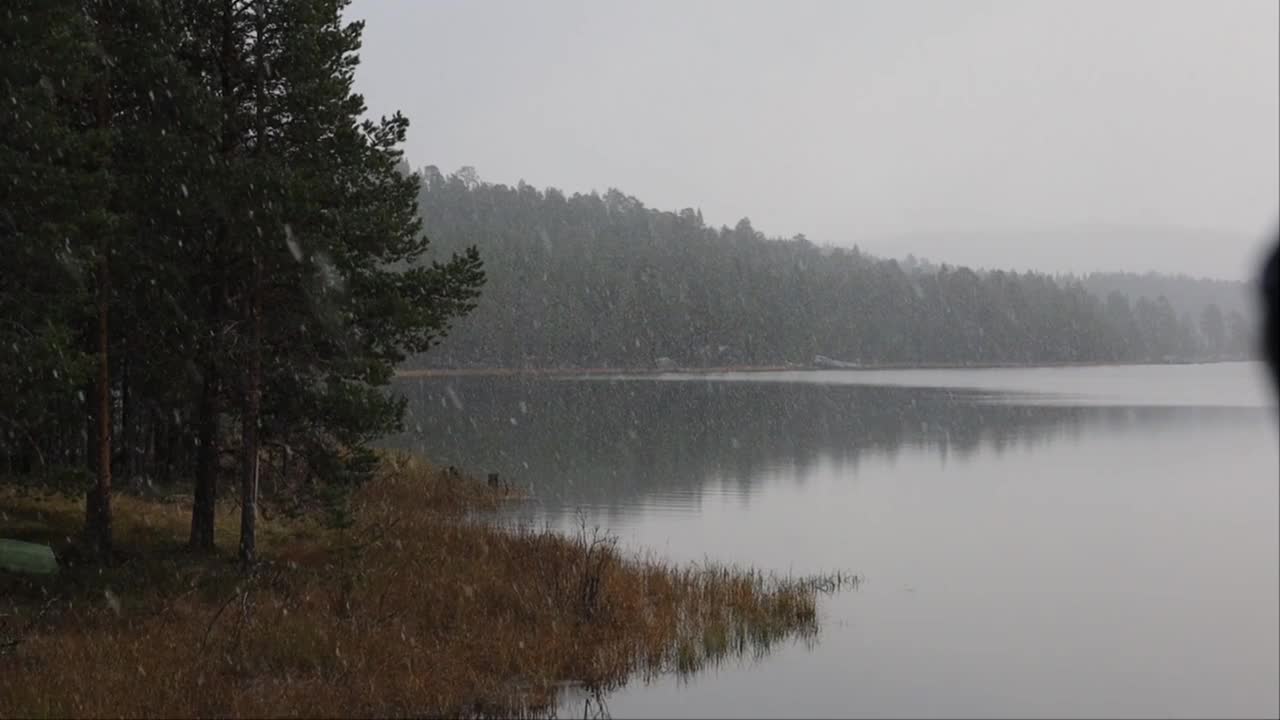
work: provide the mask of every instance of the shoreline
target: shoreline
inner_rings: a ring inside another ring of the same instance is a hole
[[[682,566],[623,552],[612,535],[582,528],[577,534],[476,522],[475,517],[521,497],[453,469],[434,466],[408,453],[385,452],[375,477],[353,492],[350,525],[328,526],[314,517],[276,517],[260,525],[261,562],[247,575],[234,560],[237,513],[224,501],[217,516],[218,550],[205,556],[184,551],[189,505],[122,494],[115,499],[119,558],[107,567],[76,563],[72,544],[83,510],[82,494],[0,486],[0,511],[6,536],[55,548],[61,567],[53,576],[0,572],[0,597],[6,598],[0,636],[0,716],[324,717],[363,716],[495,717],[553,715],[568,685],[601,693],[658,673],[683,676],[819,633],[818,596],[858,585],[858,577],[841,574],[796,578],[713,564]]]
[[[1120,367],[1218,364],[1256,361],[1256,358],[1222,358],[1218,359],[1195,359],[1140,362],[1086,361],[1076,362],[1036,363],[870,363],[847,367],[824,367],[813,365],[745,365],[660,368],[646,367],[612,368],[556,368],[552,367],[510,368],[499,367],[398,369],[394,374],[397,379],[448,377],[561,377],[602,376],[655,376],[667,374],[711,375],[729,373],[844,371],[853,372],[895,370],[958,370],[1058,368],[1115,366]]]

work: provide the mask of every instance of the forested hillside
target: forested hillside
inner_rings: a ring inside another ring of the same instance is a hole
[[[1087,289],[1103,299],[1114,290],[1134,299],[1145,297],[1153,300],[1165,296],[1179,315],[1187,314],[1197,318],[1211,305],[1216,305],[1226,317],[1236,312],[1242,318],[1252,322],[1257,313],[1257,289],[1247,283],[1208,278],[1195,278],[1184,275],[1168,275],[1153,273],[1107,273],[1097,272],[1078,277],[1067,277],[1067,281],[1077,280]]]
[[[819,247],[802,237],[767,239],[744,218],[733,229],[707,226],[698,210],[658,211],[618,191],[587,195],[483,183],[469,167],[447,177],[431,166],[423,171],[420,204],[427,233],[440,250],[479,246],[491,283],[479,305],[435,355],[416,364],[521,367],[647,367],[665,358],[682,366],[808,364],[817,355],[864,363],[1030,363],[1161,360],[1241,355],[1249,350],[1249,328],[1235,310],[1182,313],[1165,297],[1098,296],[1081,283],[1044,274],[985,271],[881,259],[850,249]]]

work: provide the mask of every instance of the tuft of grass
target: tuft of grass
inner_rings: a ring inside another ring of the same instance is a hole
[[[264,562],[245,575],[234,564],[235,514],[229,506],[219,511],[217,537],[226,554],[198,558],[183,553],[190,507],[121,496],[114,505],[121,562],[107,569],[72,564],[52,580],[0,575],[0,716],[437,716],[538,715],[554,710],[558,692],[570,682],[601,694],[638,674],[691,673],[725,658],[766,652],[779,642],[814,638],[818,629],[817,595],[858,580],[844,576],[791,580],[720,566],[681,567],[623,556],[612,537],[583,530],[577,536],[497,526],[474,514],[510,499],[511,494],[405,454],[386,453],[376,477],[352,497],[353,525],[340,529],[278,518],[262,523],[260,541]],[[0,490],[0,535],[55,543],[65,554],[83,513],[78,497]]]

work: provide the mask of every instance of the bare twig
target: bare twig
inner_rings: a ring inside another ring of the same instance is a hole
[[[204,649],[214,626],[221,615],[226,609],[243,591],[238,590],[229,595],[213,616],[208,624],[200,645],[201,651]]]
[[[6,654],[15,650],[29,635],[43,617],[55,603],[59,598],[55,596],[46,600],[35,614],[19,633],[8,639],[0,642],[0,654]]]

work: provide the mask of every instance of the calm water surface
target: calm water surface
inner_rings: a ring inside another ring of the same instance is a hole
[[[823,600],[823,630],[815,648],[795,644],[759,660],[733,661],[693,677],[633,683],[606,698],[614,717],[775,716],[1277,716],[1280,712],[1280,529],[1280,448],[1274,399],[1259,365],[1243,364],[1035,369],[803,372],[541,380],[458,378],[402,381],[399,387],[411,400],[410,432],[400,441],[437,459],[481,471],[495,470],[532,490],[533,500],[514,511],[521,521],[574,529],[580,516],[619,535],[623,544],[677,561],[722,560],[783,572],[853,571],[867,579],[859,589]],[[568,700],[562,714],[582,714],[581,701]]]

